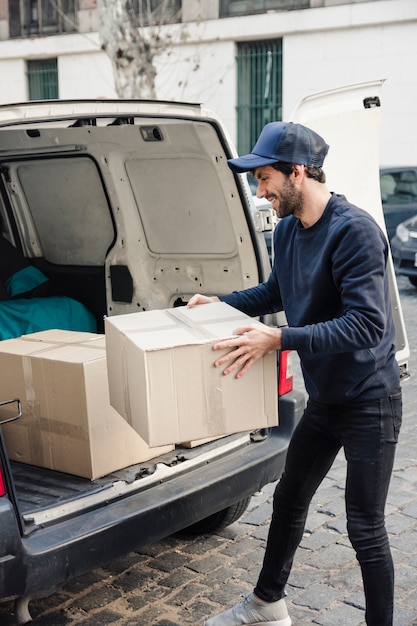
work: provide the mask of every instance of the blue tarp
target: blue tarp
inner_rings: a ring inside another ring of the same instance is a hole
[[[63,296],[33,297],[21,297],[47,282],[48,278],[40,270],[33,266],[28,266],[16,272],[7,280],[6,289],[11,299],[0,301],[0,340],[18,337],[22,335],[50,329],[58,329],[91,332],[97,332],[96,319],[88,309],[81,303],[71,298]]]
[[[96,320],[87,308],[79,302],[64,296],[54,296],[42,298],[34,298],[0,301],[0,340],[18,337],[22,335],[50,329],[60,329],[91,332],[97,332]]]
[[[28,266],[14,273],[6,282],[6,288],[11,297],[15,297],[21,294],[28,292],[45,283],[48,282],[48,278],[40,270],[33,266]]]

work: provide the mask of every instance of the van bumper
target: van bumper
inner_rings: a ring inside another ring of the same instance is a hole
[[[290,436],[304,409],[304,395],[292,391],[280,400],[280,426],[272,429],[266,439],[248,444],[212,461],[145,490],[115,501],[106,503],[68,519],[34,530],[30,535],[13,542],[13,554],[0,554],[0,600],[4,601],[20,597],[36,598],[46,596],[70,580],[90,570],[104,565],[132,551],[171,535],[250,496],[268,483],[278,480],[283,469]],[[7,512],[0,509],[0,523],[3,528],[3,516]],[[6,517],[12,513],[11,505]]]

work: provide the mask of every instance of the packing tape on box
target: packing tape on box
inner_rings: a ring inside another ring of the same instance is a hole
[[[132,418],[132,414],[131,410],[129,389],[128,378],[128,369],[127,348],[126,344],[127,338],[123,337],[121,344],[121,354],[122,352],[121,367],[122,371],[121,372],[123,380],[123,404],[125,412],[126,421],[127,421],[129,425],[133,427]]]
[[[35,463],[43,463],[43,458],[42,441],[41,432],[38,425],[39,419],[39,408],[36,402],[36,396],[33,384],[32,362],[30,356],[22,356],[22,366],[25,388],[26,401],[23,407],[23,412],[21,425],[26,426],[27,432],[27,440],[30,450],[31,457]]]
[[[212,340],[218,336],[210,332],[207,328],[198,326],[196,323],[183,313],[183,306],[175,309],[166,310],[167,315],[176,320],[178,320],[192,332],[197,338],[205,338],[209,340]],[[226,318],[219,318],[213,321],[214,323],[229,322],[235,321],[242,325],[242,317],[240,312],[236,310],[236,316],[229,316]],[[205,322],[213,322],[212,318],[208,318]],[[231,334],[230,339],[236,335]],[[222,338],[223,341],[225,338]]]
[[[206,356],[208,351],[212,352],[212,343],[204,346],[203,354],[201,354],[203,371],[208,384],[204,387],[205,391],[206,414],[211,416],[208,424],[209,430],[209,436],[218,434],[224,432],[226,424],[225,411],[223,396],[223,374],[214,366],[213,359],[213,354]],[[210,393],[210,389],[215,391]]]

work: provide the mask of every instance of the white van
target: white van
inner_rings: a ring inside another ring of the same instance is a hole
[[[237,155],[219,118],[197,105],[175,103],[103,100],[84,102],[73,101],[37,102],[0,106],[0,219],[3,236],[28,264],[41,272],[53,287],[51,293],[80,303],[94,320],[95,332],[103,333],[103,317],[184,305],[194,293],[223,294],[258,284],[268,276],[270,265],[263,232],[274,225],[270,207],[255,207],[246,176],[232,174],[226,160]],[[15,601],[16,624],[30,622],[29,600],[50,594],[70,579],[186,527],[195,532],[209,532],[233,522],[243,513],[253,493],[280,477],[290,437],[304,407],[304,393],[292,388],[291,353],[277,354],[279,427],[260,431],[240,433],[192,447],[177,446],[168,452],[93,480],[12,459],[0,435],[0,601]],[[330,187],[371,212],[384,229],[378,177],[378,145],[381,82],[374,82],[304,99],[292,118],[321,132],[331,147],[325,168]],[[393,304],[396,317],[398,356],[403,376],[407,376],[408,346],[394,274],[390,265]],[[0,421],[18,419],[22,399],[9,396],[5,389],[0,401]],[[19,423],[19,419],[6,425],[8,429]],[[276,324],[274,316],[264,320]]]

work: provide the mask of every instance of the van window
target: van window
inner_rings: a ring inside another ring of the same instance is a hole
[[[81,157],[77,158],[43,159],[17,165],[17,174],[30,211],[44,257],[50,263],[69,265],[103,265],[109,248],[114,238],[114,228],[106,196],[96,166],[90,158]]]

